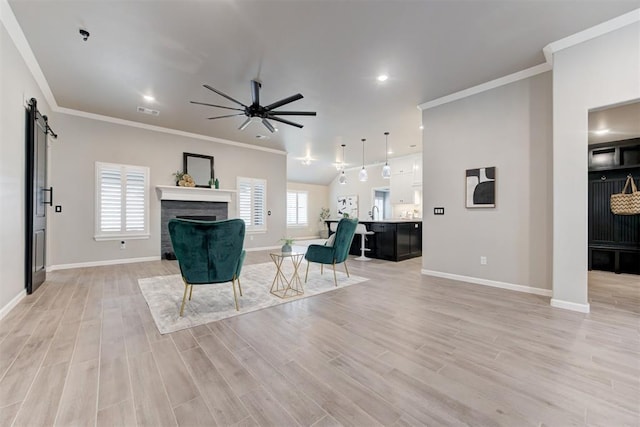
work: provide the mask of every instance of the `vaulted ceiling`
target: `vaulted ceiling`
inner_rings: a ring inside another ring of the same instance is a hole
[[[327,184],[338,174],[333,164],[342,160],[340,144],[346,143],[346,162],[352,166],[362,163],[361,138],[366,138],[365,160],[367,164],[385,160],[384,131],[390,131],[389,144],[394,156],[422,151],[421,116],[418,104],[543,63],[543,46],[639,7],[637,1],[596,0],[592,1],[364,1],[320,0],[292,1],[257,0],[161,1],[113,1],[9,0],[10,5],[60,107],[288,151],[288,179],[292,181]],[[193,100],[233,107],[233,103],[201,86],[206,83],[248,105],[251,101],[250,79],[262,80],[261,100],[267,104],[299,92],[305,97],[283,109],[317,111],[317,117],[286,117],[304,125],[303,130],[279,123],[279,132],[271,133],[258,121],[239,131],[243,116],[210,121],[206,118],[230,113],[226,110],[189,104]],[[138,105],[161,112],[157,117],[136,112]],[[91,33],[87,42],[78,34],[80,27]],[[390,76],[384,83],[375,79],[380,73]],[[143,94],[155,97],[154,102],[143,101]],[[310,165],[302,165],[303,158],[311,158]]]

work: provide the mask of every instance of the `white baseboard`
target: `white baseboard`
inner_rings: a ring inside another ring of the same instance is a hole
[[[10,301],[3,307],[0,310],[0,320],[4,318],[26,295],[26,289],[21,291]]]
[[[590,313],[590,304],[581,304],[552,298],[550,304],[553,307],[574,311],[584,313]]]
[[[265,250],[270,250],[281,249],[282,245],[277,245],[279,246],[272,246],[260,247],[250,248],[246,248],[244,249],[248,252],[260,251]]]
[[[473,277],[454,274],[424,269],[420,272],[424,275],[450,279],[460,281],[487,286],[505,289],[515,291],[551,297],[553,295],[551,290],[503,282]]]
[[[150,257],[130,258],[120,259],[97,261],[78,263],[55,265],[47,266],[46,271],[48,272],[58,270],[102,266],[133,263],[155,261],[160,260],[160,256],[154,256]]]

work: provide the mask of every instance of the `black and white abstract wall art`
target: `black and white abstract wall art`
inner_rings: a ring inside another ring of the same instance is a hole
[[[339,217],[343,217],[345,213],[351,218],[358,218],[358,195],[349,195],[347,196],[338,196],[337,201],[337,213]]]
[[[495,208],[495,193],[496,171],[496,167],[487,167],[485,168],[470,169],[466,170],[466,208]]]

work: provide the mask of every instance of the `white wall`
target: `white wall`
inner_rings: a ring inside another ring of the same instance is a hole
[[[368,180],[361,183],[358,179],[360,168],[356,168],[344,171],[348,182],[344,185],[338,184],[339,172],[336,172],[336,178],[329,184],[329,206],[331,210],[331,218],[337,218],[337,200],[338,196],[358,195],[358,203],[359,213],[358,218],[361,220],[370,220],[369,213],[373,205],[373,188],[389,187],[390,181],[382,178],[382,165],[376,165],[372,166],[365,166],[368,173]]]
[[[277,154],[159,132],[65,114],[54,113],[53,118],[59,138],[51,147],[51,179],[56,195],[55,204],[63,205],[62,213],[53,214],[51,243],[51,265],[61,265],[133,258],[160,257],[160,202],[156,194],[155,185],[175,185],[172,173],[182,168],[183,151],[214,156],[215,175],[220,180],[220,189],[236,189],[236,176],[267,179],[267,209],[273,213],[267,217],[267,233],[247,234],[244,247],[251,248],[280,246],[279,239],[286,234],[286,155]],[[94,169],[96,161],[128,164],[150,167],[150,239],[127,240],[126,250],[120,250],[120,240],[95,242],[94,237]],[[236,197],[229,206],[229,217],[236,217]]]
[[[0,212],[0,314],[5,306],[25,290],[24,276],[25,204],[25,107],[28,100],[35,97],[38,101],[38,107],[42,114],[50,115],[50,110],[41,92],[10,37],[3,23],[0,27],[0,177],[0,198],[2,205]],[[55,128],[55,120],[50,125]]]
[[[305,227],[287,227],[287,236],[295,238],[308,237],[315,237],[319,236],[320,225],[321,225],[319,217],[321,208],[326,208],[330,206],[329,199],[329,187],[324,185],[316,185],[303,183],[287,182],[287,190],[304,191],[308,192],[308,225]]]
[[[587,278],[587,211],[588,191],[587,168],[588,110],[595,108],[628,101],[640,98],[640,24],[636,23],[554,54],[553,75],[553,151],[554,199],[553,222],[554,226],[553,251],[553,297],[552,304],[580,310],[588,311]]]
[[[430,109],[423,111],[423,268],[430,271],[470,277],[535,288],[551,289],[551,245],[552,239],[551,208],[552,92],[551,72],[539,75]],[[497,167],[496,208],[476,209],[465,209],[465,169],[491,166]],[[433,216],[433,207],[445,207],[445,216]],[[487,265],[480,265],[480,256],[487,256]]]

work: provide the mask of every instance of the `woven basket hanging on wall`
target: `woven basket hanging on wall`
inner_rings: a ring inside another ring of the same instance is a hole
[[[612,213],[616,215],[633,215],[640,214],[640,193],[637,188],[633,178],[630,174],[627,178],[625,185],[621,193],[610,195],[610,204]],[[631,194],[626,192],[630,186]]]

